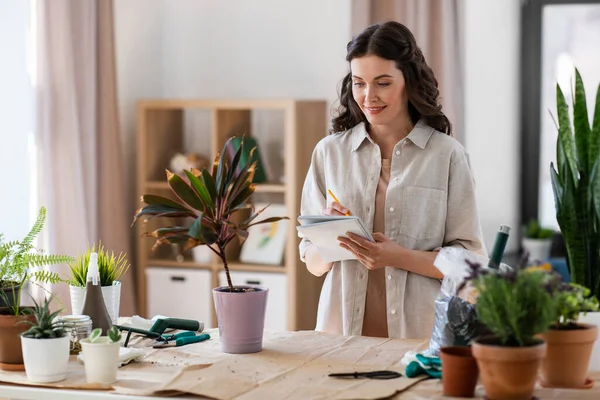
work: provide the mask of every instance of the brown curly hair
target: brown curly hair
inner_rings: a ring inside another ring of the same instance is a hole
[[[438,103],[439,96],[438,83],[433,71],[428,65],[413,35],[407,27],[395,21],[391,21],[381,24],[375,24],[370,26],[348,43],[346,59],[349,63],[352,59],[369,55],[374,55],[395,62],[397,68],[403,73],[408,100],[408,109],[411,120],[415,125],[420,118],[430,126],[441,132],[452,135],[452,127],[450,121],[442,111],[442,106]],[[353,97],[351,71],[343,79],[339,97],[340,105],[336,115],[333,119],[331,133],[343,132],[362,122],[368,125],[368,121]]]

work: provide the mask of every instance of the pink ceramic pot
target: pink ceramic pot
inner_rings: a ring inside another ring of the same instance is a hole
[[[256,292],[230,292],[227,286],[220,287],[213,289],[213,296],[217,315],[221,348],[224,353],[239,354],[254,353],[262,351],[262,345],[265,316],[268,293],[268,288],[253,286],[240,285],[235,288],[254,288]]]

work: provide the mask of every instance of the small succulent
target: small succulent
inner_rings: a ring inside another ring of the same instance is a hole
[[[34,309],[25,309],[24,313],[34,314],[37,322],[25,321],[21,322],[31,324],[31,328],[27,331],[23,333],[23,337],[35,339],[42,339],[59,338],[64,337],[67,333],[61,324],[55,321],[55,319],[62,310],[51,312],[49,308],[50,299],[45,299],[43,305],[38,304],[34,298]]]
[[[107,335],[107,336],[112,343],[119,342],[121,339],[121,333],[119,329],[115,326],[112,327],[112,328],[108,330]],[[90,343],[94,343],[97,339],[101,337],[102,332],[102,328],[97,328],[93,330],[92,331],[88,339]]]
[[[537,239],[547,239],[552,237],[554,233],[553,229],[546,228],[541,226],[538,220],[533,219],[529,221],[527,225],[525,226],[524,235],[526,238]]]
[[[185,250],[201,245],[207,245],[221,260],[226,274],[229,290],[234,291],[229,272],[225,248],[236,236],[242,243],[248,236],[248,230],[251,226],[279,221],[288,217],[271,217],[256,222],[255,220],[266,207],[254,213],[250,198],[256,188],[253,180],[256,170],[256,164],[253,160],[254,147],[245,161],[242,160],[243,142],[231,158],[229,154],[231,137],[225,144],[222,151],[216,158],[210,172],[206,167],[201,171],[193,168],[185,171],[187,180],[167,170],[166,173],[169,186],[175,196],[175,200],[147,193],[140,199],[146,204],[136,212],[134,222],[141,218],[145,222],[152,218],[161,217],[178,220],[182,218],[191,218],[195,221],[189,226],[172,226],[162,227],[143,235],[156,238],[153,250],[164,244],[185,244]],[[245,209],[252,209],[251,216],[240,222],[236,222],[232,216]]]

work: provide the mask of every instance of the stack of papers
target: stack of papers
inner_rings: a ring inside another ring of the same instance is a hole
[[[376,242],[362,220],[356,216],[327,216],[315,215],[313,216],[299,216],[298,221],[301,225],[297,227],[299,236],[307,239],[316,245],[322,258],[327,262],[332,262],[346,260],[355,260],[356,258],[351,252],[339,246],[338,237],[347,237],[347,232],[351,232],[367,239],[372,242]]]

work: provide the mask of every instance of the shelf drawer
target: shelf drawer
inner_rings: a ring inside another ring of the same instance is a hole
[[[233,285],[257,285],[267,287],[269,290],[265,320],[265,329],[281,331],[287,330],[287,306],[288,302],[287,295],[287,279],[286,275],[279,273],[269,273],[236,271],[230,271],[232,281]],[[221,271],[219,274],[219,286],[226,286],[227,282],[225,272]]]
[[[204,322],[205,329],[212,328],[212,287],[211,272],[207,270],[197,270],[154,267],[148,267],[146,271],[147,285],[147,303],[148,319],[156,315],[161,315],[176,318],[192,319]]]

